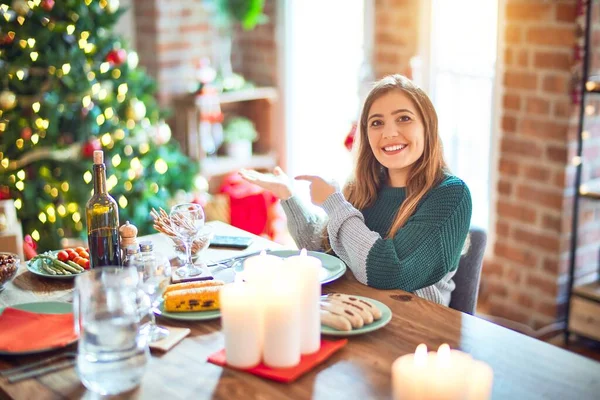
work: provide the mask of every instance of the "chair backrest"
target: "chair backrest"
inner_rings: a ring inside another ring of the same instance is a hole
[[[457,271],[453,278],[456,287],[451,296],[451,300],[449,306],[454,309],[473,315],[476,307],[480,280],[482,265],[487,239],[487,235],[485,231],[480,228],[475,227],[471,227],[469,231],[470,239],[470,245],[466,253],[461,257]]]

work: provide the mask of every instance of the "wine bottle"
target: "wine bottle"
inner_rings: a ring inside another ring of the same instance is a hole
[[[86,215],[88,239],[90,254],[90,264],[91,268],[107,266],[121,266],[121,255],[119,241],[119,229],[118,206],[116,202],[109,194],[106,187],[106,168],[104,162],[103,151],[93,151],[93,159],[94,163],[93,168],[93,194],[86,206]]]

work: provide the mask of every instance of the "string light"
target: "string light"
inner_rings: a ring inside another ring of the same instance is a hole
[[[128,203],[127,198],[126,200],[125,196],[121,195],[118,201],[119,204],[123,209],[127,207]]]
[[[50,204],[47,208],[46,212],[48,215],[49,216],[55,216],[55,212],[54,208],[52,204]]]
[[[106,182],[107,186],[107,190],[110,192],[118,183],[118,181],[117,177],[113,174],[108,178]]]
[[[168,170],[168,166],[166,162],[161,158],[159,158],[155,163],[155,169],[160,175],[165,174]]]
[[[91,102],[91,97],[88,95],[87,95],[83,97],[82,102],[83,107],[88,108],[90,106]]]
[[[127,172],[128,179],[132,180],[135,179],[136,175],[134,170],[130,169]]]
[[[131,119],[129,119],[126,123],[127,128],[130,130],[133,130],[131,129],[135,128],[135,121]]]
[[[48,218],[49,222],[53,223],[56,222],[56,216],[54,215],[48,215]]]
[[[78,41],[79,48],[84,49],[87,44],[87,40],[82,38]]]
[[[114,167],[118,167],[118,164],[119,166],[121,162],[121,158],[119,154],[116,154],[112,159],[112,164]]]
[[[21,170],[17,172],[17,177],[21,180],[25,180],[26,176],[25,171],[23,170]]]
[[[33,48],[36,42],[34,38],[31,38],[27,39],[27,43],[31,49],[32,48]]]
[[[131,181],[126,181],[124,184],[124,189],[125,187],[126,191],[131,191],[133,186],[132,185]]]
[[[69,35],[72,35],[75,30],[75,26],[71,24],[67,26],[66,30]]]
[[[24,143],[23,139],[19,138],[18,140],[17,138],[16,145],[18,149],[22,149],[24,145]]]
[[[61,237],[65,236],[64,235],[64,230],[62,228],[58,228],[57,231],[58,235]]]
[[[20,25],[23,25],[24,21],[25,23],[25,18],[23,16],[19,16],[18,18],[17,16],[17,20]]]
[[[89,38],[90,34],[90,32],[88,31],[82,31],[80,36],[82,37],[80,38],[87,40]]]
[[[7,168],[8,168],[9,164],[9,160],[8,158],[4,158],[4,160],[3,158],[1,162],[0,160],[0,165],[2,165],[2,167]]]
[[[150,188],[155,194],[158,193],[159,189],[159,188],[158,184],[157,184],[153,182],[150,186]]]
[[[108,146],[112,140],[110,133],[105,133],[101,138],[101,142],[103,146]]]
[[[140,160],[136,157],[134,157],[130,162],[130,167],[134,170],[138,169],[142,167]]]
[[[87,73],[87,77],[89,81],[93,81],[95,78],[95,73],[91,71]]]
[[[21,209],[22,205],[22,201],[21,199],[17,199],[14,201],[14,205],[16,209]]]
[[[85,4],[88,6],[91,4],[92,0],[84,0]]]
[[[66,215],[66,210],[65,206],[61,204],[57,208],[58,213],[61,217],[65,215]]]
[[[53,75],[53,73],[54,75],[56,71],[56,67],[54,66],[49,66],[48,69],[49,73]]]
[[[87,54],[91,53],[95,50],[96,46],[92,43],[87,43],[85,47],[84,52]]]
[[[83,228],[82,222],[80,221],[78,222],[77,222],[75,226],[77,230],[81,231]]]
[[[56,188],[52,188],[50,193],[52,197],[58,197],[58,190]]]
[[[93,83],[91,90],[92,88],[92,94],[96,95],[99,91],[100,91],[101,87],[100,83],[95,83],[94,85]]]
[[[120,94],[125,95],[128,91],[128,85],[125,83],[123,83],[119,85],[117,90],[118,94]]]
[[[141,143],[139,149],[141,154],[145,154],[149,151],[150,147],[148,143]]]
[[[31,237],[36,241],[39,241],[40,239],[40,235],[38,231],[36,230],[35,230],[31,233]]]
[[[104,100],[107,97],[108,93],[106,89],[101,89],[98,95],[98,97],[100,100]]]
[[[133,152],[133,149],[131,145],[126,145],[124,149],[124,153],[126,156],[130,156]]]
[[[32,135],[31,140],[34,145],[38,143],[39,139],[39,135],[37,133]]]
[[[70,72],[71,68],[70,64],[68,63],[66,63],[62,65],[62,70],[65,75],[66,75]]]
[[[79,207],[78,207],[77,203],[72,202],[67,205],[67,209],[69,213],[73,213],[77,211]]]
[[[80,221],[81,220],[81,216],[79,212],[74,212],[72,216],[72,220],[76,223]]]
[[[11,174],[9,177],[9,182],[13,184],[16,182],[16,178],[14,174]]]
[[[23,181],[20,181],[16,183],[15,186],[19,191],[23,191],[24,189],[24,185]]]
[[[3,122],[0,122],[0,132],[3,132],[5,130],[6,126],[7,125]]]
[[[114,139],[119,140],[123,140],[125,136],[125,132],[121,129],[117,129],[114,134]]]
[[[68,192],[69,190],[69,186],[68,182],[64,181],[61,185],[61,190],[62,188],[63,192]]]
[[[111,65],[107,62],[103,62],[100,66],[100,71],[101,73],[105,73],[109,70],[110,66]]]
[[[30,57],[34,62],[36,61],[38,57],[38,53],[36,52],[32,52],[30,53]]]
[[[127,97],[123,94],[118,94],[117,97],[117,101],[120,103],[124,102],[126,98]]]
[[[84,181],[87,185],[88,184],[90,183],[92,179],[92,175],[90,171],[86,171],[83,176]]]
[[[99,114],[96,118],[96,121],[98,125],[103,125],[105,121],[105,118],[103,114]]]
[[[47,185],[44,185],[44,191],[48,193],[49,194],[51,190],[51,188],[49,184],[45,184]]]
[[[46,214],[44,212],[40,212],[39,217],[38,215],[39,220],[43,223],[46,223],[47,221]]]
[[[17,77],[19,80],[23,80],[25,74],[23,70],[20,70],[16,72]]]
[[[115,80],[116,79],[120,78],[121,74],[121,71],[118,69],[114,69],[112,72],[112,76]]]
[[[41,106],[39,102],[36,102],[32,104],[32,108],[35,113],[38,113],[40,109]]]

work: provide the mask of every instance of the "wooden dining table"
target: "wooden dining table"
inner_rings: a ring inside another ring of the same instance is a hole
[[[379,290],[360,284],[348,269],[341,278],[323,286],[323,293],[337,292],[366,296],[386,304],[394,312],[391,321],[381,329],[358,336],[350,337],[347,345],[321,364],[292,383],[286,384],[264,379],[251,374],[207,362],[207,357],[224,347],[220,320],[188,322],[158,318],[161,325],[191,328],[191,334],[165,353],[153,353],[140,386],[118,398],[156,399],[391,399],[391,364],[400,356],[414,352],[418,344],[424,343],[432,350],[445,343],[489,364],[494,372],[492,399],[600,399],[600,363],[486,321],[425,300],[401,290]],[[0,399],[67,399],[94,398],[81,383],[73,367],[47,375],[11,384],[4,378],[0,378]],[[72,301],[73,281],[51,280],[33,275],[22,265],[18,275],[0,295],[0,307],[30,302],[55,301]],[[208,249],[202,255],[206,260],[215,261],[264,249],[283,249],[280,245],[219,222],[212,222],[215,234],[253,236],[255,240],[247,250]],[[0,370],[48,356],[47,352],[36,356],[0,357]],[[165,236],[157,234],[144,237],[154,242],[156,251],[173,255],[172,243]],[[215,276],[233,273],[228,269],[221,269]]]

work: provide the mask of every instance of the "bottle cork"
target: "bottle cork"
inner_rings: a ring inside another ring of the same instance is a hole
[[[103,164],[104,162],[103,151],[101,150],[94,150],[93,153],[93,160],[94,164]]]

